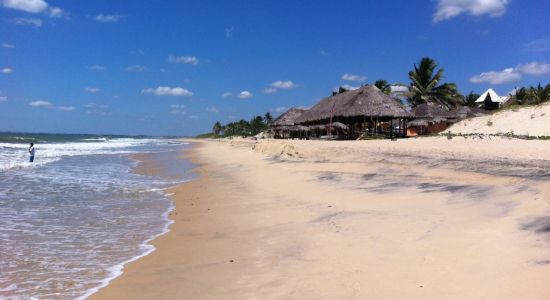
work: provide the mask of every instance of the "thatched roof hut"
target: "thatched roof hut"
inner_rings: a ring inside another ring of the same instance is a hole
[[[414,107],[411,112],[414,118],[415,119],[407,124],[410,126],[427,126],[436,123],[444,122],[455,117],[448,111],[442,107],[436,104],[432,103],[423,103]]]
[[[329,119],[332,117],[342,117],[346,118],[353,117],[367,117],[390,118],[408,118],[411,116],[402,104],[385,94],[377,88],[371,85],[367,85],[355,90],[346,92],[325,98],[310,109],[302,113],[295,121],[299,124],[313,123]]]
[[[269,125],[273,127],[286,126],[291,126],[296,125],[295,120],[303,114],[306,110],[307,109],[290,108],[289,110],[282,114],[273,121],[273,122]]]

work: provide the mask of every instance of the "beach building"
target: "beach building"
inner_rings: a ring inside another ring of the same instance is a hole
[[[295,120],[304,113],[306,109],[291,108],[282,114],[278,117],[270,124],[270,128],[273,132],[275,138],[307,138],[310,129],[306,126],[296,125]]]
[[[355,139],[361,136],[405,137],[407,132],[407,123],[411,116],[402,103],[385,94],[373,85],[366,85],[358,89],[334,95],[323,99],[309,110],[305,111],[295,120],[296,124],[310,127],[309,136],[313,138],[328,138]]]
[[[474,102],[478,104],[478,105],[486,110],[492,110],[497,109],[502,107],[503,105],[509,98],[497,96],[499,95],[492,89],[490,88],[485,92]]]
[[[423,103],[414,107],[411,112],[414,118],[415,119],[408,123],[407,136],[415,136],[425,134],[429,134],[438,133],[444,131],[452,121],[451,121],[455,116],[439,105],[432,103]]]

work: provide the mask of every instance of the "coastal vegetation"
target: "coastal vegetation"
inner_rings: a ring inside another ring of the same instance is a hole
[[[516,88],[515,93],[507,104],[508,106],[519,105],[537,105],[546,102],[550,101],[550,83],[543,87],[540,83],[535,87],[532,86]]]
[[[212,132],[203,134],[197,136],[197,138],[219,138],[235,136],[254,136],[266,130],[271,122],[274,120],[270,112],[266,112],[263,117],[259,115],[254,117],[249,121],[242,119],[238,121],[228,123],[223,125],[218,121],[213,125]]]

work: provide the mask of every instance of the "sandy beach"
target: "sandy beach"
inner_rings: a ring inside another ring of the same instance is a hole
[[[433,138],[401,140],[324,142],[320,141],[241,140],[223,141],[197,140],[185,156],[197,164],[198,179],[171,189],[176,208],[170,216],[174,220],[170,232],[152,241],[157,251],[125,266],[124,273],[89,299],[550,299],[550,184],[550,142],[497,138]],[[142,172],[157,172],[152,161],[142,165]]]

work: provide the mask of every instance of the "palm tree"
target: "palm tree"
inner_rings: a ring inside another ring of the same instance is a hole
[[[530,87],[528,93],[528,97],[530,101],[531,102],[535,104],[539,104],[550,100],[550,90],[549,85],[543,88],[540,83],[539,83],[537,87]]]
[[[475,102],[480,96],[480,95],[471,91],[469,94],[464,96],[463,99],[463,103],[465,106],[474,107],[476,106]]]
[[[386,94],[390,94],[391,92],[391,85],[385,80],[384,80],[380,79],[382,80],[378,80],[374,83],[374,87],[375,86],[379,89]]]
[[[220,122],[218,121],[214,124],[213,128],[213,132],[215,135],[219,135],[222,130],[222,126]]]
[[[443,78],[444,71],[442,68],[435,72],[438,65],[434,60],[428,57],[424,57],[420,61],[419,65],[414,64],[414,70],[409,72],[409,77],[411,81],[411,91],[409,94],[409,100],[413,106],[423,103],[431,102],[440,104],[448,108],[455,105],[460,102],[461,97],[454,83],[447,83],[439,84]]]
[[[273,118],[270,112],[267,112],[264,116],[264,121],[266,124],[267,125],[271,124],[271,123],[273,120]]]

